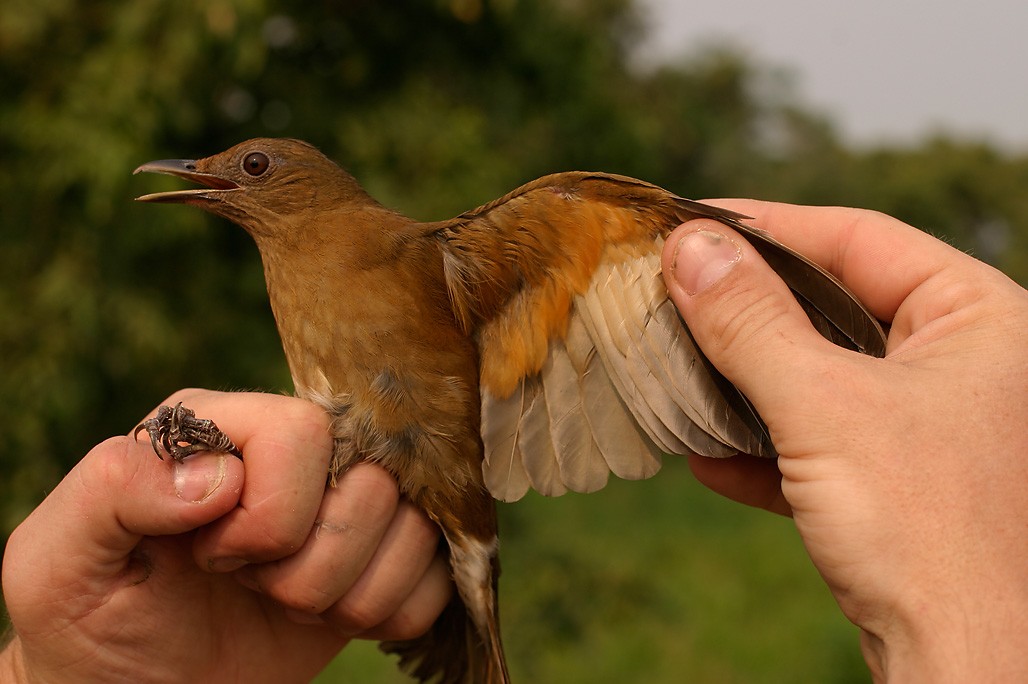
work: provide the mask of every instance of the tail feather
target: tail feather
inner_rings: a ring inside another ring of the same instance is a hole
[[[400,667],[419,681],[440,684],[510,684],[500,634],[497,592],[500,571],[494,520],[492,524],[492,538],[486,541],[455,531],[447,518],[439,518],[450,552],[450,564],[457,590],[443,612],[426,634],[416,639],[403,642],[388,642],[381,645],[382,650],[400,655]],[[494,513],[495,509],[490,498],[486,510]],[[483,498],[488,495],[483,489]]]
[[[476,650],[468,642],[474,629],[469,629],[470,623],[463,601],[456,594],[427,633],[413,640],[385,642],[380,644],[380,649],[386,653],[399,655],[399,668],[421,682],[436,682],[440,684],[472,684],[477,681],[472,674],[476,664],[471,661]]]
[[[381,643],[379,648],[386,653],[398,655],[400,668],[419,682],[430,682],[436,684],[509,684],[509,678],[504,659],[498,629],[491,630],[486,642],[480,637],[459,595],[455,593],[450,602],[428,632],[414,640],[385,642]]]

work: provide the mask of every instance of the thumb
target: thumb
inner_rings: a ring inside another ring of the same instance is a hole
[[[238,501],[243,482],[243,467],[237,458],[222,454],[198,454],[178,463],[157,460],[149,445],[124,436],[107,440],[90,451],[11,536],[5,558],[4,586],[19,579],[9,575],[21,569],[34,579],[22,585],[30,594],[33,587],[45,592],[54,587],[81,586],[81,582],[100,581],[122,573],[131,554],[144,536],[174,535],[190,531],[227,513]],[[47,569],[48,578],[39,576],[40,569]]]
[[[821,350],[823,341],[786,285],[741,235],[722,224],[708,219],[698,219],[679,226],[666,240],[662,257],[663,274],[669,293],[697,343],[714,365],[751,400],[759,411],[780,399],[783,388],[795,386],[798,349]]]

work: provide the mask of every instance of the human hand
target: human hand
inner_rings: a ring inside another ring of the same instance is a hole
[[[227,681],[270,682],[309,681],[353,635],[379,639],[409,639],[425,631],[441,611],[452,592],[445,561],[437,552],[439,530],[410,504],[400,500],[394,479],[378,466],[361,465],[344,474],[336,488],[324,488],[332,444],[324,411],[302,400],[274,395],[186,390],[168,399],[166,403],[182,401],[202,417],[212,417],[245,453],[245,462],[224,454],[197,454],[180,463],[157,460],[147,439],[112,438],[93,449],[11,536],[4,558],[3,588],[16,636],[0,656],[0,679],[18,681]]]
[[[663,256],[664,275],[672,297],[707,357],[750,399],[767,424],[780,457],[776,463],[745,457],[717,460],[694,457],[689,461],[699,480],[730,498],[792,515],[813,560],[847,616],[863,629],[864,655],[876,676],[910,681],[1028,681],[1024,635],[1028,633],[1028,349],[1028,293],[998,271],[905,224],[881,214],[853,209],[802,207],[742,200],[718,200],[713,203],[755,217],[753,222],[839,277],[890,328],[885,359],[875,359],[837,348],[817,334],[785,286],[744,240],[723,225],[703,220],[686,223],[668,238]]]

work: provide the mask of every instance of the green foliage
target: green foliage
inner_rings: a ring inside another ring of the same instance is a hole
[[[936,138],[904,149],[854,150],[843,146],[827,120],[798,106],[782,80],[737,54],[713,48],[647,73],[631,66],[630,50],[641,31],[630,0],[424,0],[401,3],[307,3],[270,0],[137,0],[16,0],[0,5],[0,212],[0,474],[0,528],[9,532],[88,448],[110,435],[127,432],[144,412],[181,386],[289,390],[288,378],[265,296],[258,253],[241,230],[180,207],[139,206],[131,197],[177,183],[130,176],[136,165],[155,158],[207,155],[256,134],[308,138],[350,169],[378,199],[423,219],[443,218],[490,199],[542,173],[579,168],[625,173],[657,182],[686,196],[748,195],[799,202],[852,204],[880,209],[947,237],[1028,283],[1028,162],[975,142]],[[516,672],[529,680],[677,681],[685,670],[708,682],[844,678],[856,660],[852,634],[842,626],[785,525],[706,497],[680,477],[658,484],[618,486],[614,493],[549,502],[537,500],[506,510],[504,615]],[[354,663],[371,655],[357,648]]]
[[[518,504],[501,506],[503,573],[500,584],[503,633],[514,681],[619,684],[627,682],[820,682],[840,684],[868,681],[857,647],[857,631],[842,615],[808,559],[790,521],[730,503],[697,485],[682,459],[667,458],[663,472],[647,482],[612,481],[601,493],[547,499],[533,495]],[[353,643],[317,681],[321,684],[350,681],[402,682],[390,659],[384,659],[373,646]]]

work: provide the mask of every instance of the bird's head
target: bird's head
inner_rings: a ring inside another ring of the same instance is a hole
[[[136,200],[146,202],[191,204],[237,223],[256,236],[272,236],[280,225],[293,225],[307,214],[326,208],[341,208],[348,204],[373,202],[353,177],[308,143],[299,140],[258,138],[241,143],[221,153],[199,160],[158,160],[141,165],[133,173],[152,172],[173,175],[205,186],[200,188],[143,195]]]

